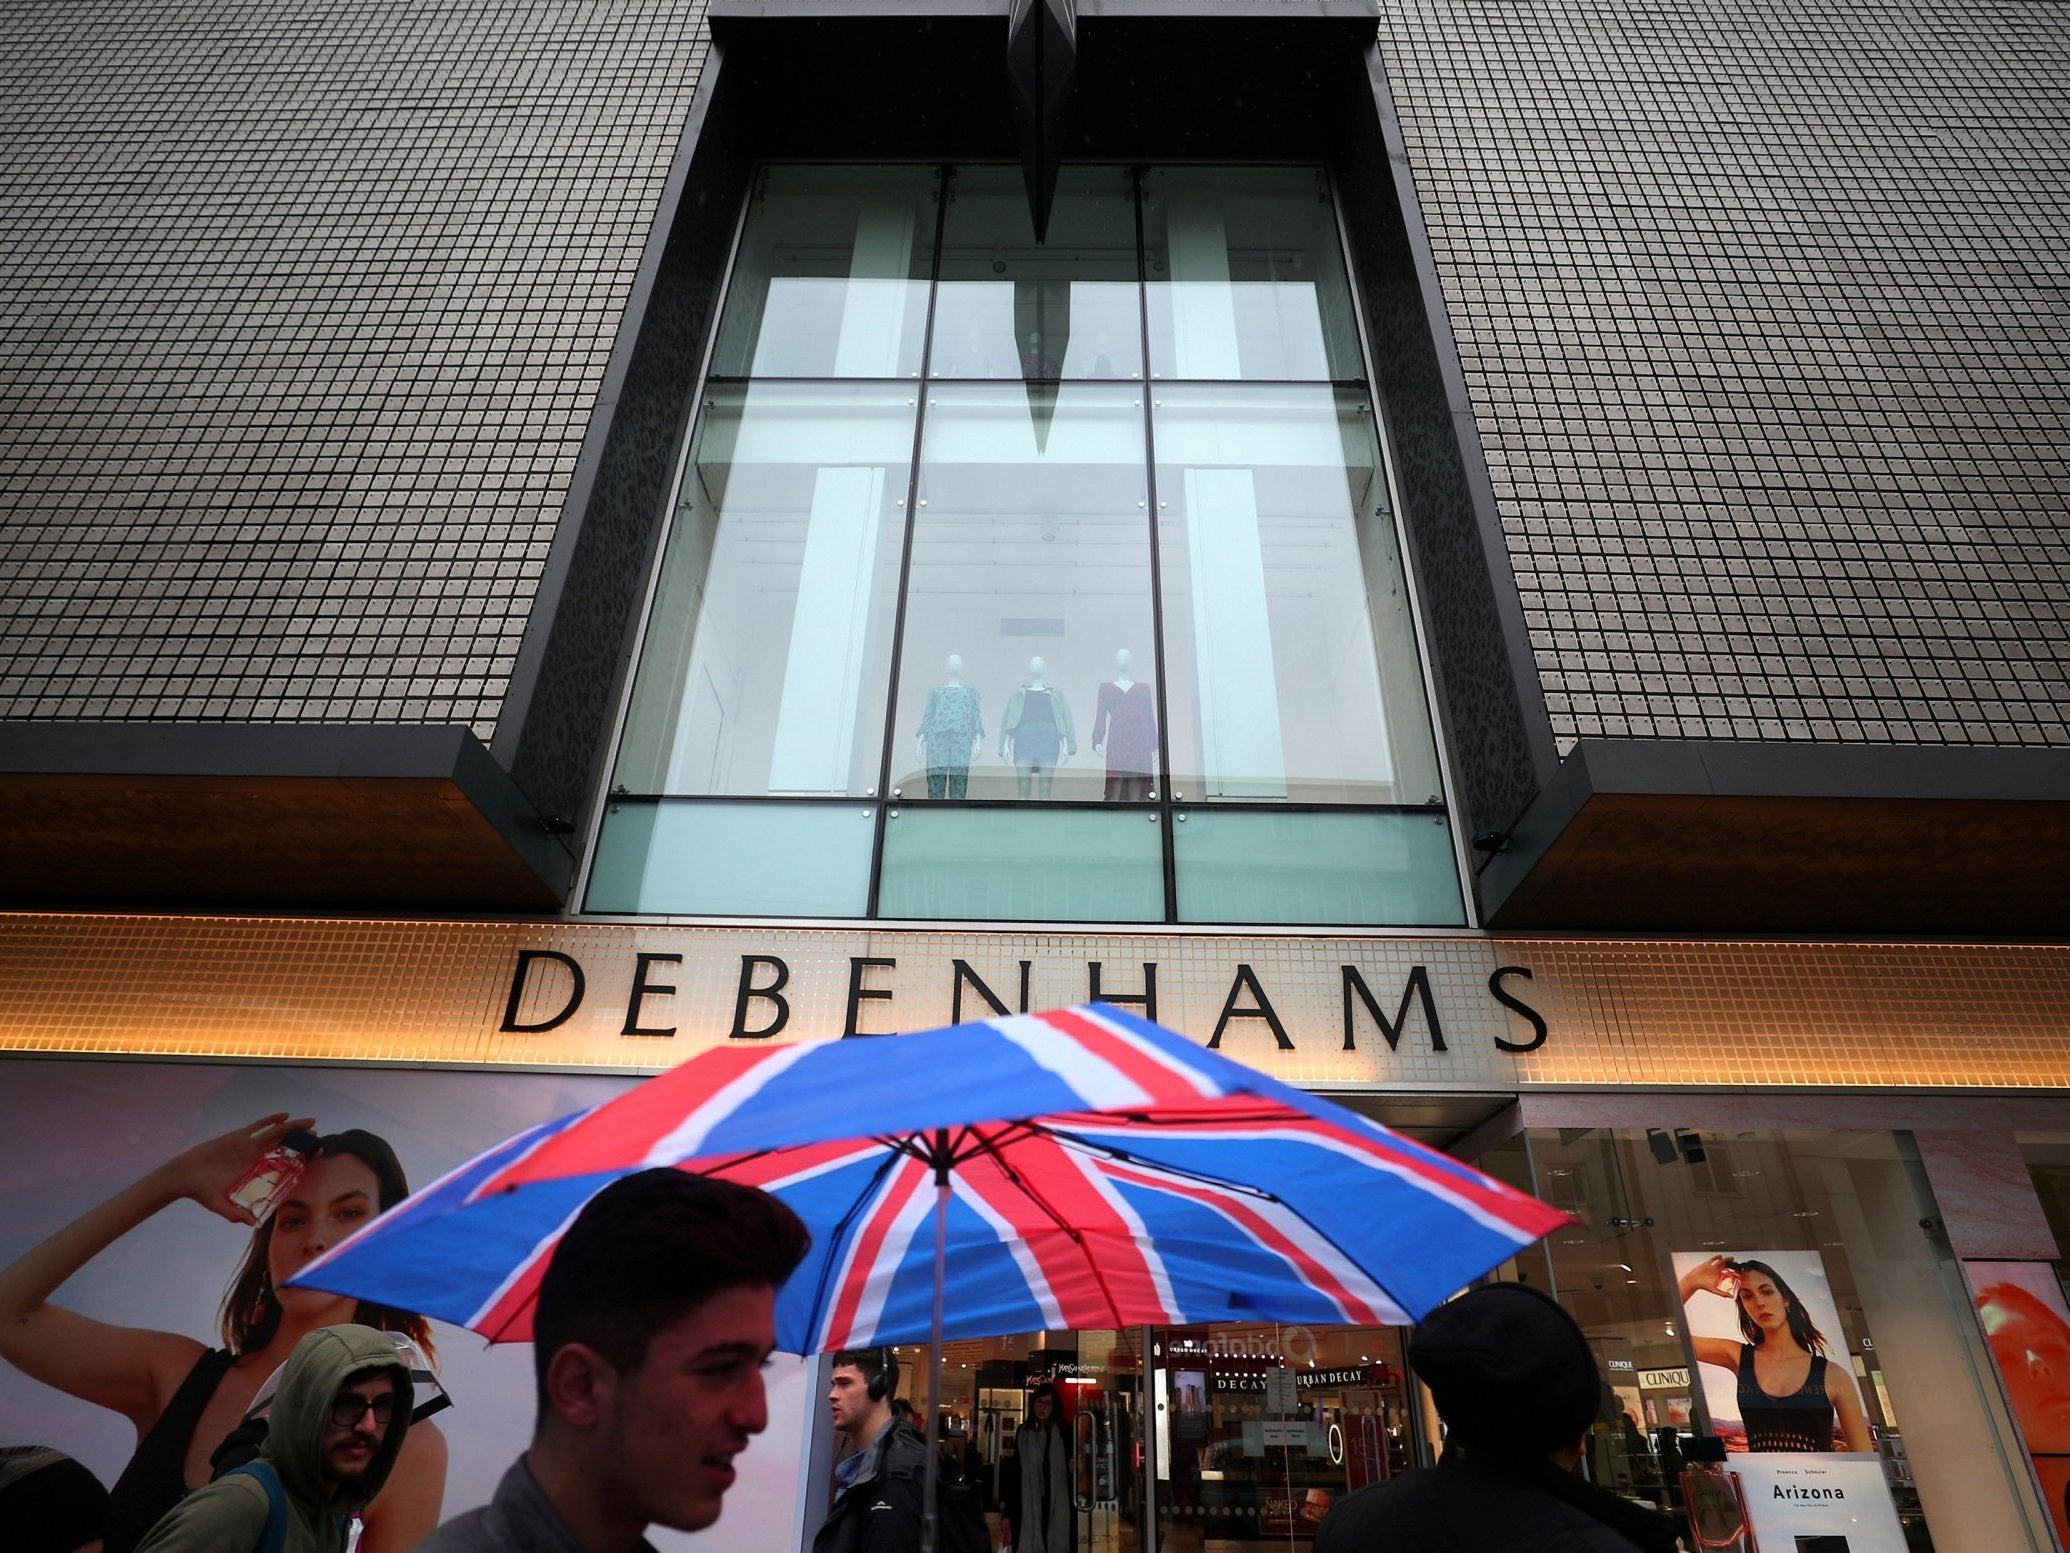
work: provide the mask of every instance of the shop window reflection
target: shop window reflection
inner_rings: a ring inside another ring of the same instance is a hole
[[[945,220],[930,377],[949,379],[1140,379],[1142,372],[1133,187],[1127,168],[1067,169],[1061,178],[1045,243],[1035,243],[1024,181],[1018,167],[955,168]]]
[[[1643,1129],[1580,1128],[1528,1134],[1531,1189],[1580,1221],[1546,1239],[1551,1287],[1589,1335],[1614,1400],[1589,1442],[1588,1471],[1598,1481],[1665,1508],[1680,1508],[1679,1469],[1691,1439],[1715,1435],[1732,1455],[1748,1451],[1875,1452],[1909,1548],[1931,1547],[1926,1514],[1895,1400],[1869,1316],[1877,1308],[1909,1327],[1950,1321],[1955,1313],[1936,1296],[1927,1310],[1898,1298],[1909,1268],[1930,1269],[1934,1255],[1919,1230],[1898,1145],[1890,1134],[1703,1132],[1698,1149],[1653,1150]],[[1884,1199],[1887,1228],[1876,1226],[1862,1206],[1870,1193]],[[1942,1354],[1958,1348],[1954,1330],[1944,1327]],[[1514,1152],[1503,1156],[1510,1175],[1520,1174]]]
[[[872,791],[877,779],[915,405],[913,390],[865,385],[759,384],[711,390],[687,464],[613,785],[635,794],[834,796]]]
[[[1157,388],[1155,426],[1174,790],[1189,799],[1423,804],[1441,792],[1408,607],[1369,403],[1364,394],[1323,388],[1190,386]]]
[[[1040,1384],[1055,1387],[1072,1460],[1069,1486],[1076,1553],[1133,1553],[1146,1549],[1258,1553],[1307,1544],[1330,1505],[1347,1493],[1410,1468],[1417,1458],[1417,1434],[1399,1330],[1384,1328],[1309,1328],[1268,1323],[1019,1334],[943,1344],[941,1398],[927,1396],[928,1349],[908,1346],[898,1353],[920,1425],[937,1405],[945,1449],[987,1496],[997,1514],[1014,1515],[1030,1393]]]
[[[1124,385],[931,385],[922,442],[921,506],[914,516],[901,658],[893,785],[904,799],[1105,799],[1117,760],[1144,776],[1155,770],[1154,636],[1141,391]],[[1132,687],[1122,705],[1145,714],[1115,738],[1111,683],[1122,676]]]
[[[751,202],[712,367],[717,376],[771,378],[912,378],[919,372],[934,234],[938,172],[934,168],[773,166],[763,171]]]

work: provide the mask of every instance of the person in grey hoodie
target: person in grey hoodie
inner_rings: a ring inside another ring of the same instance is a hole
[[[186,1496],[153,1527],[139,1546],[139,1553],[256,1553],[266,1544],[273,1501],[263,1474],[269,1469],[277,1479],[285,1500],[285,1553],[345,1553],[351,1517],[376,1495],[392,1470],[410,1424],[413,1394],[409,1372],[387,1334],[349,1323],[306,1333],[287,1359],[270,1414],[267,1436],[253,1467],[224,1475]]]

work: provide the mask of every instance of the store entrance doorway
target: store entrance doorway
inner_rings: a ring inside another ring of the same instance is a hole
[[[1047,1469],[1053,1508],[1068,1502],[1068,1542],[1058,1548],[1054,1519],[1040,1553],[1254,1553],[1307,1546],[1328,1507],[1348,1492],[1406,1469],[1416,1462],[1422,1434],[1403,1367],[1402,1329],[1260,1323],[1026,1334],[944,1344],[940,1407],[943,1448],[985,1495],[999,1536],[1011,1525],[1016,1549],[1034,1547],[1028,1521],[1045,1501],[1034,1473]],[[926,1419],[927,1352],[910,1348],[900,1353],[920,1422]],[[1056,1390],[1056,1431],[1046,1444],[1031,1420],[1030,1398],[1044,1385]]]

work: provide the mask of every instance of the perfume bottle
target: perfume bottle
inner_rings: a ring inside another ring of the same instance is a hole
[[[1758,1553],[1737,1475],[1726,1469],[1723,1441],[1701,1437],[1690,1442],[1684,1452],[1685,1467],[1680,1479],[1695,1547],[1705,1553]]]
[[[261,1156],[227,1192],[229,1200],[250,1212],[256,1220],[263,1221],[299,1180],[320,1142],[317,1136],[305,1130],[296,1129],[288,1132]]]

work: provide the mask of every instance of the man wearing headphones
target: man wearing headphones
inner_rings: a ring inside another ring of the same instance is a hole
[[[915,1553],[920,1542],[926,1456],[925,1440],[913,1427],[898,1420],[892,1408],[899,1374],[896,1353],[888,1347],[841,1351],[834,1356],[829,1398],[834,1426],[847,1440],[849,1451],[835,1466],[835,1500],[813,1543],[813,1553]]]

